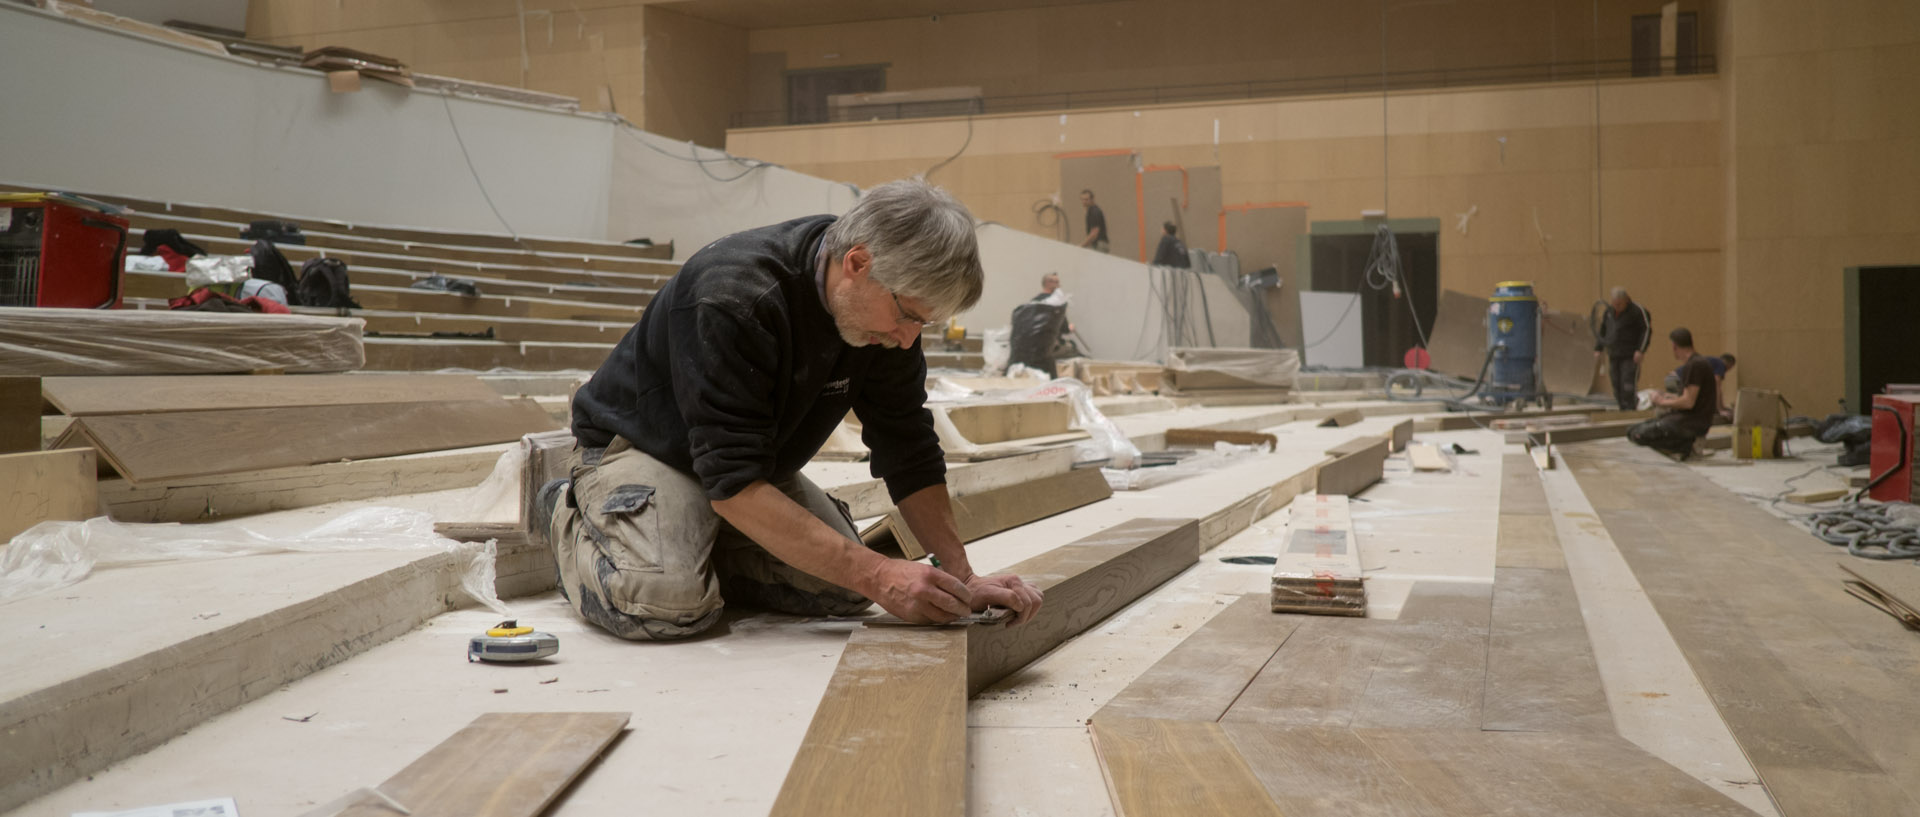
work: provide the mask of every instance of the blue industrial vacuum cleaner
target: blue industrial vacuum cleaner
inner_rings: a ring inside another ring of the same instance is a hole
[[[1481,390],[1488,401],[1500,405],[1521,407],[1536,400],[1551,409],[1551,395],[1545,387],[1540,355],[1542,324],[1538,299],[1530,281],[1507,281],[1497,284],[1490,305],[1487,327],[1488,360],[1483,368]]]

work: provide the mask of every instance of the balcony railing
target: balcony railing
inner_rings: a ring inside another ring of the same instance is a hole
[[[991,114],[1054,112],[1081,109],[1313,95],[1621,78],[1716,73],[1717,67],[1713,54],[1655,60],[1626,59],[1424,70],[1201,84],[995,96],[961,100],[944,100],[850,106],[832,123],[792,123],[786,110],[736,112],[730,116],[730,129]]]

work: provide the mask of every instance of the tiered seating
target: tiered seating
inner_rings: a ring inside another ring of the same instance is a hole
[[[95,199],[132,207],[130,249],[137,249],[146,230],[170,228],[215,254],[245,254],[253,243],[238,236],[252,220],[280,219],[299,223],[307,243],[276,245],[293,267],[322,255],[347,263],[354,299],[364,308],[347,313],[365,320],[367,371],[428,371],[446,368],[546,371],[594,369],[639,316],[654,294],[677,270],[671,245],[646,247],[596,241],[453,232],[373,225],[89,193]],[[129,272],[123,289],[128,308],[165,309],[167,299],[184,294],[184,283],[177,273]],[[979,369],[979,338],[969,337],[961,352],[949,352],[936,333],[927,334],[929,366]],[[474,283],[482,294],[476,297],[410,287],[435,273]],[[296,313],[337,314],[333,309],[295,307]]]

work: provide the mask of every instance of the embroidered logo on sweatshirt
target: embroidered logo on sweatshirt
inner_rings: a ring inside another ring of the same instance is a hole
[[[827,382],[823,387],[822,396],[829,396],[845,394],[849,391],[850,383],[850,377]]]

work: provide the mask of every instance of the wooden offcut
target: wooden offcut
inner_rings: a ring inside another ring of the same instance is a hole
[[[1299,617],[1273,615],[1268,594],[1246,594],[1227,606],[1103,706],[1095,718],[1123,717],[1218,721],[1302,621]]]
[[[967,628],[967,691],[970,696],[1014,673],[1068,639],[1079,634],[1195,563],[1200,550],[1199,521],[1188,519],[1135,519],[1013,565],[1002,571],[1024,577],[1047,596],[1039,616],[1015,626],[978,626]]]
[[[1417,471],[1446,471],[1451,470],[1451,465],[1436,445],[1415,443],[1409,446],[1407,452],[1409,463]]]
[[[1415,422],[1412,418],[1400,422],[1393,426],[1389,436],[1390,443],[1389,448],[1390,453],[1397,453],[1404,450],[1410,444],[1415,428]]]
[[[1318,425],[1322,427],[1345,427],[1360,422],[1364,417],[1358,409],[1345,409],[1333,413],[1324,418]]]
[[[379,791],[407,808],[414,817],[533,817],[540,814],[623,731],[631,715],[625,712],[485,713],[377,787]],[[381,817],[395,813],[379,802],[364,800],[337,813],[343,817]]]
[[[862,627],[851,636],[772,808],[772,817],[888,817],[910,815],[961,817],[966,814],[966,672],[969,628]]]
[[[41,395],[40,378],[32,376],[0,376],[0,454],[41,450],[41,418],[43,402]]]
[[[100,377],[49,377],[41,384],[46,401],[63,413],[75,417],[257,408],[495,400],[500,395],[477,376],[432,374],[384,375],[339,374],[268,377],[200,375]]]
[[[1282,812],[1217,722],[1096,717],[1089,728],[1118,817],[1282,817]]]
[[[1098,468],[1072,470],[1023,483],[1003,487],[952,499],[953,512],[961,542],[966,543],[1110,497],[1113,491]],[[907,524],[901,511],[896,508],[888,513],[888,524],[897,543],[906,557],[918,559],[928,552]]]
[[[44,521],[75,521],[89,518],[97,514],[96,453],[91,449],[81,448],[43,452],[39,451],[0,455],[0,547],[26,529]]]
[[[1266,446],[1270,451],[1278,447],[1278,438],[1271,433],[1195,428],[1169,428],[1164,433],[1164,444],[1170,448],[1210,448],[1218,442],[1244,446]]]
[[[1321,464],[1318,471],[1315,490],[1319,493],[1353,496],[1381,479],[1389,442],[1386,437],[1369,436],[1354,439],[1328,450],[1329,460]]]
[[[113,468],[135,486],[173,479],[396,455],[513,441],[528,433],[553,429],[555,423],[534,401],[493,399],[452,402],[190,411],[132,415],[107,415],[78,418],[56,442],[55,448],[94,447]]]

